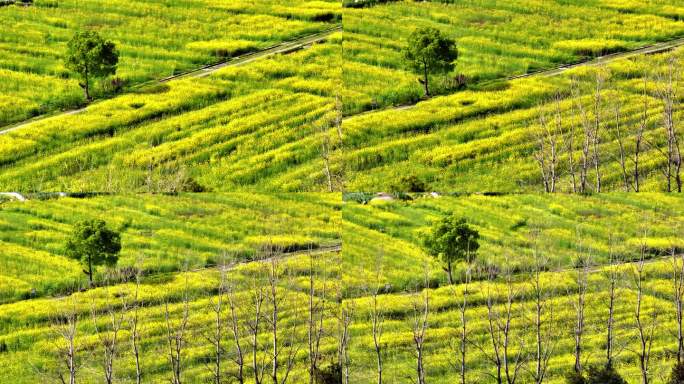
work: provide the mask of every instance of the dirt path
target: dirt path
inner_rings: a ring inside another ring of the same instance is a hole
[[[483,84],[499,81],[506,81],[534,77],[551,77],[560,75],[571,69],[583,66],[594,66],[606,64],[611,62],[636,56],[661,53],[671,50],[684,45],[684,38],[680,38],[665,42],[649,45],[629,51],[609,54],[570,64],[565,64],[555,68],[537,71],[520,75],[511,76],[485,82]],[[372,113],[392,110],[397,111],[411,109],[421,102],[426,100],[421,99],[415,102],[362,112],[344,117],[343,121],[349,119],[359,116]],[[448,96],[449,94],[435,96],[437,97],[444,96]]]
[[[257,51],[234,57],[225,61],[203,67],[184,73],[137,85],[136,88],[156,83],[164,83],[179,79],[188,78],[199,78],[207,76],[225,67],[242,65],[253,62],[260,59],[279,54],[286,54],[310,47],[312,44],[326,40],[330,35],[341,30],[341,25],[327,30],[294,40],[285,42]],[[81,108],[57,113],[43,115],[12,125],[6,127],[0,130],[0,135],[9,133],[25,127],[40,121],[55,117],[79,114],[87,109],[88,107]],[[102,101],[112,99],[103,99]]]
[[[26,197],[25,197],[19,193],[15,192],[0,192],[0,196],[4,196],[15,199],[16,200],[21,202],[25,202],[27,200]]]

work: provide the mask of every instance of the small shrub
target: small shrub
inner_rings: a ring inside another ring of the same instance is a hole
[[[678,362],[673,366],[668,383],[669,384],[684,384],[684,362]]]
[[[565,380],[567,384],[588,384],[587,380],[584,377],[581,373],[578,373],[574,371],[573,371],[566,375]]]
[[[586,380],[586,384],[628,384],[611,365],[610,365],[599,368],[595,367],[589,367],[587,376]]]

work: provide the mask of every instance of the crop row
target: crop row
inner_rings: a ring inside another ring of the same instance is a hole
[[[347,92],[345,96],[344,111],[347,115],[379,107],[418,101],[422,95],[421,86],[407,69],[401,53],[411,32],[417,27],[435,27],[458,42],[459,57],[454,73],[435,78],[436,92],[449,92],[453,90],[452,78],[459,74],[465,75],[468,84],[474,85],[482,81],[522,74],[607,53],[623,51],[648,44],[683,36],[684,26],[681,21],[682,8],[667,2],[641,2],[597,1],[590,4],[582,1],[565,1],[562,6],[542,0],[521,2],[513,1],[468,0],[455,2],[447,1],[429,1],[425,2],[397,1],[365,8],[344,8],[344,76]]]
[[[84,277],[78,262],[65,257],[64,246],[73,226],[79,221],[89,219],[102,219],[122,233],[122,251],[118,267],[124,269],[137,265],[148,273],[176,271],[183,267],[194,268],[217,264],[220,255],[225,254],[242,261],[253,259],[258,250],[270,243],[289,250],[305,249],[338,243],[339,206],[335,196],[308,194],[256,195],[236,194],[194,194],[175,196],[126,195],[85,198],[70,198],[22,203],[3,203],[0,207],[0,219],[2,252],[0,256],[0,294],[3,302],[72,290],[83,284]],[[108,275],[104,270],[99,274]]]
[[[668,136],[663,113],[666,100],[672,100],[676,137],[681,113],[678,93],[682,85],[678,70],[674,70],[673,81],[665,81],[663,75],[671,68],[678,68],[683,50],[671,53],[616,61],[603,67],[582,67],[568,71],[559,77],[538,77],[493,84],[481,90],[470,90],[428,100],[408,109],[380,111],[345,119],[346,146],[345,157],[350,176],[348,182],[350,190],[407,190],[411,186],[402,185],[402,177],[408,174],[423,182],[423,188],[454,191],[517,191],[544,190],[539,164],[539,144],[542,137],[545,144],[543,159],[549,161],[550,140],[556,144],[557,191],[574,191],[569,164],[570,152],[576,167],[582,157],[583,143],[589,133],[598,140],[587,156],[588,163],[599,162],[603,190],[632,190],[629,181],[625,182],[619,160],[621,153],[625,154],[625,164],[631,179],[636,136],[643,125],[642,143],[639,148],[641,158],[639,180],[642,190],[658,191],[667,190],[666,180],[659,175],[668,162],[663,150]],[[594,167],[586,172],[592,189],[596,190],[596,173]],[[542,127],[540,117],[545,117],[546,126]],[[552,134],[542,133],[547,127]]]
[[[305,191],[339,189],[340,157],[338,153],[340,137],[335,98],[339,89],[339,35],[329,41],[296,53],[260,60],[246,65],[224,68],[208,77],[183,79],[136,93],[131,93],[95,104],[80,113],[49,118],[0,136],[0,163],[5,166],[0,179],[0,189],[26,191],[118,191],[239,190],[250,189],[288,191]],[[325,173],[325,160],[333,171]]]
[[[258,50],[278,43],[325,30],[340,19],[339,3],[331,1],[289,1],[286,5],[273,0],[220,2],[210,1],[182,1],[171,3],[155,0],[147,0],[133,4],[123,1],[108,1],[105,5],[98,1],[55,1],[37,0],[30,7],[10,6],[0,8],[0,21],[5,28],[0,40],[0,93],[6,97],[0,100],[0,126],[46,112],[76,107],[82,103],[78,81],[64,68],[63,61],[67,42],[75,32],[84,29],[97,29],[103,36],[114,41],[121,53],[119,70],[116,76],[119,84],[126,86],[171,75],[243,53]],[[106,79],[98,89],[97,96],[113,92],[113,88]]]

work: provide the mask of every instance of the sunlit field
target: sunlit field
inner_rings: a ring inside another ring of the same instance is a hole
[[[668,134],[669,121],[679,122],[682,83],[679,69],[683,51],[679,48],[673,52],[618,60],[602,66],[585,66],[566,71],[555,77],[535,77],[491,84],[478,90],[469,90],[430,99],[407,109],[382,111],[351,117],[344,121],[348,191],[403,190],[419,189],[470,192],[493,192],[546,191],[539,160],[545,160],[544,169],[548,175],[550,163],[555,162],[555,192],[610,191],[676,191],[675,175],[665,176],[668,163],[667,138],[678,136]],[[584,163],[585,189],[580,188],[580,163]],[[634,168],[635,155],[638,163],[638,189]],[[556,156],[550,154],[553,143]],[[641,135],[638,151],[636,140]],[[417,181],[409,183],[407,177]]]
[[[609,53],[624,51],[656,42],[684,36],[683,3],[676,1],[622,1],[604,0],[551,2],[543,0],[521,2],[513,0],[468,0],[464,1],[392,1],[361,8],[346,7],[343,12],[344,24],[345,93],[344,114],[349,115],[362,111],[417,101],[422,97],[421,85],[417,81],[418,75],[409,73],[401,53],[411,32],[420,27],[434,27],[456,40],[460,53],[452,74],[434,77],[434,93],[449,93],[458,89],[455,79],[458,75],[465,75],[469,87],[484,81],[528,73]],[[347,5],[375,2],[349,1]]]
[[[341,189],[341,135],[336,97],[341,86],[339,62],[340,37],[338,33],[325,42],[294,53],[266,58],[243,65],[224,68],[206,77],[181,79],[97,103],[80,113],[46,119],[0,136],[0,189],[26,191],[99,191],[106,192],[129,191],[225,191],[246,190],[269,191],[328,191]]]
[[[63,61],[67,42],[77,31],[87,29],[96,30],[103,36],[116,44],[120,52],[120,64],[116,77],[103,80],[96,89],[95,97],[107,96],[114,93],[117,86],[127,89],[142,82],[166,77],[241,54],[255,51],[289,40],[326,30],[341,22],[340,4],[334,1],[270,0],[221,2],[208,0],[169,1],[151,0],[134,2],[114,1],[35,0],[31,6],[0,6],[0,19],[3,29],[0,39],[0,126],[55,110],[73,108],[83,104],[83,95],[76,78],[64,68]]]
[[[677,348],[674,294],[672,251],[681,266],[683,200],[679,197],[656,194],[614,194],[595,196],[512,195],[508,196],[446,196],[412,195],[412,200],[375,200],[361,205],[370,196],[348,194],[343,209],[343,259],[345,263],[345,298],[341,308],[349,318],[348,357],[344,359],[343,372],[348,372],[350,383],[376,383],[378,373],[374,326],[383,365],[383,382],[400,382],[417,378],[416,335],[424,318],[426,298],[428,305],[427,325],[421,354],[427,382],[448,383],[460,382],[461,309],[465,292],[466,263],[458,263],[456,285],[448,285],[441,262],[427,255],[421,243],[433,222],[447,215],[462,217],[482,236],[468,286],[466,382],[496,382],[495,344],[502,349],[503,327],[509,314],[511,319],[507,353],[499,350],[499,358],[508,358],[510,375],[518,365],[516,376],[520,382],[534,382],[537,342],[534,323],[538,292],[542,302],[541,351],[549,351],[544,383],[564,383],[574,364],[573,348],[579,284],[585,287],[585,306],[582,363],[584,367],[605,365],[606,330],[611,272],[616,279],[613,328],[614,366],[631,383],[641,383],[638,354],[640,350],[635,314],[640,260],[644,260],[642,271],[642,322],[649,331],[653,329],[650,372],[652,382],[665,382],[675,361],[673,357]],[[494,344],[488,322],[491,317],[496,332]],[[535,288],[536,271],[539,271],[539,289]]]

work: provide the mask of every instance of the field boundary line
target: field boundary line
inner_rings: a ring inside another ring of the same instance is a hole
[[[342,251],[342,242],[331,243],[333,244],[322,245],[316,248],[306,249],[300,249],[288,252],[280,252],[265,258],[244,260],[228,264],[223,271],[232,271],[237,269],[238,267],[252,263],[261,262],[269,262],[275,259],[286,260],[293,257],[311,253],[315,255]],[[131,281],[120,281],[113,284],[97,285],[92,287],[88,287],[68,293],[52,296],[48,295],[35,297],[28,299],[13,301],[5,303],[0,303],[0,307],[3,305],[10,305],[16,303],[42,299],[57,300],[63,299],[77,293],[83,293],[94,289],[115,286],[121,284],[127,284]],[[154,273],[146,275],[142,273],[141,278],[156,278],[175,275],[183,273],[195,273],[212,270],[218,270],[221,265],[215,264],[210,264],[203,267],[193,269]]]
[[[338,31],[342,31],[342,26],[338,25],[317,33],[286,41],[255,51],[236,56],[225,60],[197,68],[175,75],[139,83],[129,88],[129,92],[125,92],[110,98],[103,98],[91,103],[86,106],[70,110],[62,111],[40,115],[26,120],[8,125],[0,128],[0,135],[6,134],[47,119],[81,113],[91,106],[101,102],[114,99],[116,96],[125,95],[144,87],[156,84],[163,84],[175,80],[187,78],[198,78],[206,76],[225,67],[236,66],[249,63],[260,59],[279,54],[287,54],[307,47],[312,44],[326,40],[329,36]]]
[[[528,73],[510,76],[484,81],[478,84],[479,86],[505,81],[509,81],[535,77],[553,77],[562,74],[568,70],[584,66],[595,66],[610,63],[618,60],[630,58],[635,56],[655,54],[670,51],[684,45],[684,36],[671,40],[650,44],[626,51],[607,54],[557,66],[552,68],[542,69]],[[450,96],[459,93],[459,91],[433,96],[428,99],[423,99],[413,102],[404,103],[383,108],[365,111],[343,117],[343,121],[369,114],[390,111],[397,111],[409,109],[414,107],[419,103],[441,97]]]

